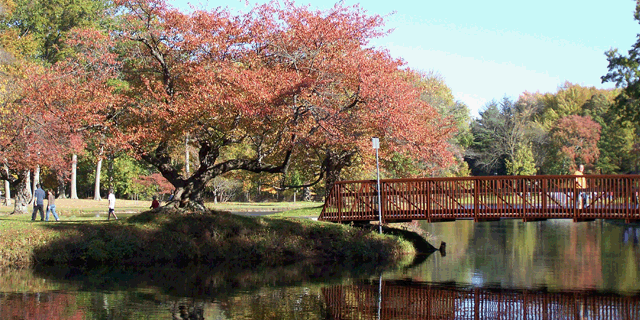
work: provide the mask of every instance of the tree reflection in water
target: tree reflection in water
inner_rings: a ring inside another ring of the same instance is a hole
[[[42,278],[35,279],[43,293],[6,292],[0,294],[0,314],[2,319],[230,319],[513,319],[640,319],[640,295],[621,295],[590,291],[560,291],[487,288],[418,282],[410,280],[384,280],[376,268],[354,268],[350,266],[305,266],[303,268],[283,268],[272,270],[251,270],[215,269],[199,267],[180,269],[113,270],[107,268],[81,271],[73,269],[37,270],[40,276],[47,276],[46,287],[42,285]],[[365,275],[370,280],[354,280],[356,274]]]

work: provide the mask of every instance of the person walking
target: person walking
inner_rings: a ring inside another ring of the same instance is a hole
[[[48,190],[47,195],[47,199],[48,203],[46,211],[45,220],[46,221],[50,220],[49,219],[49,212],[51,212],[56,221],[59,221],[59,218],[56,212],[55,197],[56,199],[54,192],[53,194],[53,190]]]
[[[37,212],[41,213],[40,214],[41,221],[44,221],[44,210],[43,210],[45,194],[44,190],[41,188],[40,184],[36,184],[36,189],[34,193],[35,200],[34,201],[34,209],[32,215],[32,221],[35,221]]]
[[[116,200],[113,188],[110,188],[109,190],[108,201],[108,219],[109,221],[112,214],[116,220],[118,219],[115,213],[115,202]]]

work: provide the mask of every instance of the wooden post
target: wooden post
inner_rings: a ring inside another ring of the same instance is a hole
[[[336,183],[333,187],[335,193],[338,199],[337,200],[337,204],[338,222],[342,224],[342,205],[343,201],[342,196],[342,184]]]
[[[474,221],[478,222],[479,206],[479,194],[480,182],[478,178],[474,179]]]
[[[431,180],[427,180],[425,184],[426,186],[426,205],[427,221],[431,223],[431,214],[432,216],[431,207],[432,185],[433,182]]]
[[[549,181],[548,179],[544,178],[540,179],[541,187],[541,194],[542,198],[541,201],[541,205],[542,207],[540,212],[542,212],[548,214],[547,211],[548,213],[549,208],[547,208],[547,202],[548,192],[547,185]]]
[[[577,186],[577,182],[576,178],[573,178],[573,218],[574,222],[577,222],[578,220],[578,202],[580,197],[579,196]]]

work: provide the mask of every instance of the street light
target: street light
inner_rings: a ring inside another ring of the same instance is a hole
[[[377,192],[378,204],[379,226],[379,233],[382,234],[382,225],[381,204],[380,179],[379,166],[378,150],[379,148],[379,139],[374,137],[373,139],[372,137],[372,146],[376,151],[376,157],[377,179]]]

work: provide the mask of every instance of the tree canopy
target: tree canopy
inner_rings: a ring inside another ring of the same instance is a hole
[[[602,82],[614,82],[618,88],[622,88],[622,92],[616,97],[616,108],[621,115],[626,119],[636,123],[640,123],[640,50],[640,33],[636,42],[628,51],[628,55],[624,55],[618,52],[618,49],[612,49],[606,52],[608,63],[608,73],[601,77]],[[640,23],[640,2],[637,2],[634,15],[634,19]]]
[[[122,10],[114,29],[79,28],[71,31],[67,45],[74,52],[41,73],[31,72],[31,94],[21,102],[24,107],[54,112],[68,123],[71,130],[111,148],[126,150],[155,166],[166,179],[176,187],[176,196],[182,207],[197,202],[207,182],[216,177],[235,170],[286,175],[291,168],[306,169],[307,178],[324,179],[330,183],[338,178],[342,170],[357,161],[371,163],[370,137],[380,137],[386,154],[399,153],[433,165],[425,170],[452,162],[447,140],[455,129],[452,123],[420,98],[420,91],[409,81],[411,72],[385,51],[370,46],[369,41],[386,33],[381,16],[369,16],[359,6],[345,7],[339,4],[326,11],[313,11],[290,2],[262,5],[245,14],[234,14],[222,8],[184,13],[170,7],[162,1],[132,1],[116,1]],[[187,134],[191,146],[197,150],[197,168],[188,176],[184,176],[173,151],[181,146]]]

